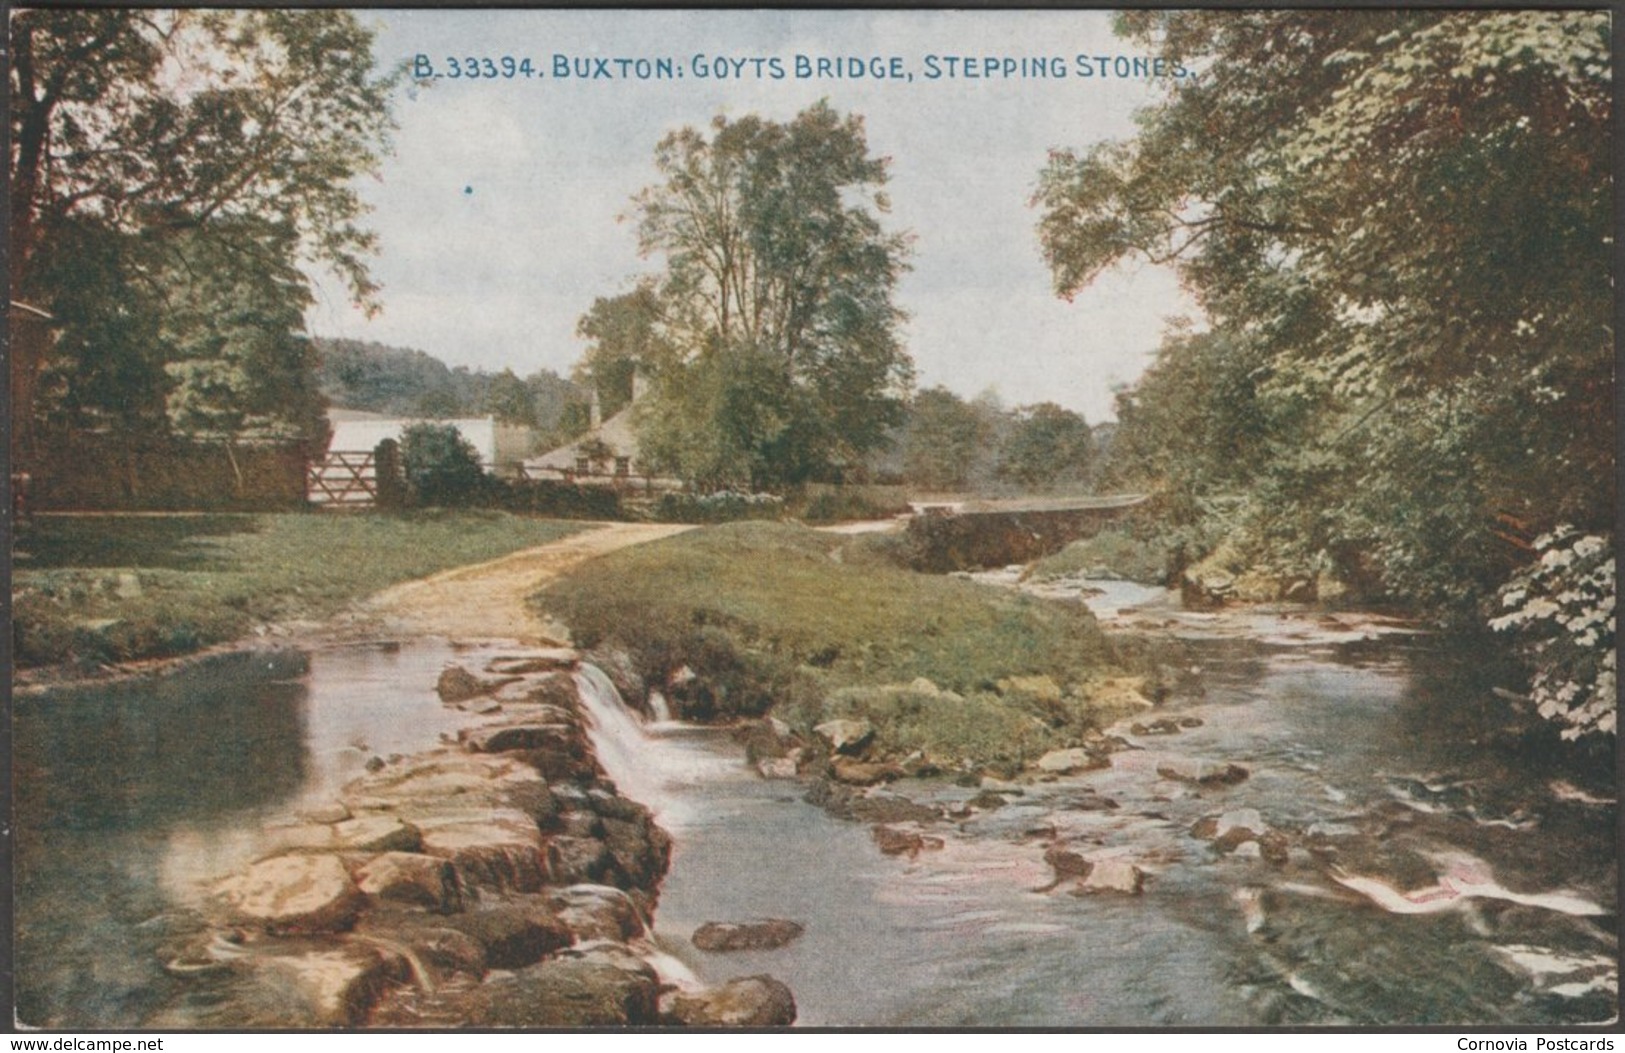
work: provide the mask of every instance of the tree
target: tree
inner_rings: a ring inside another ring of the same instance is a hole
[[[1608,124],[1610,109],[1607,18],[1587,12],[1225,12],[1136,12],[1121,19],[1120,29],[1170,62],[1204,72],[1143,115],[1137,140],[1054,154],[1037,191],[1043,245],[1060,293],[1070,293],[1125,256],[1174,262],[1197,293],[1229,355],[1250,363],[1242,378],[1262,424],[1247,439],[1253,460],[1238,467],[1255,484],[1267,475],[1322,533],[1378,554],[1392,593],[1428,601],[1448,598],[1432,568],[1445,551],[1477,581],[1491,580],[1523,555],[1494,541],[1496,515],[1507,514],[1537,532],[1561,520],[1589,530],[1612,520],[1613,445]],[[1483,590],[1455,589],[1470,608]]]
[[[1610,20],[1603,11],[1139,11],[1120,17],[1119,30],[1169,63],[1200,72],[1142,115],[1136,140],[1053,154],[1036,193],[1043,247],[1059,292],[1068,295],[1130,256],[1176,264],[1212,319],[1211,337],[1170,341],[1123,416],[1129,452],[1195,499],[1204,487],[1237,486],[1246,500],[1226,528],[1265,560],[1373,571],[1386,593],[1463,623],[1487,614],[1499,582],[1530,582],[1536,535],[1588,538],[1606,548],[1615,512]],[[1210,440],[1223,428],[1215,384],[1243,392],[1250,413],[1231,463],[1191,450],[1182,421]],[[1612,563],[1585,609],[1607,611],[1607,633],[1593,632],[1584,650],[1612,640]]]
[[[603,417],[607,419],[631,402],[634,395],[634,376],[640,370],[654,372],[671,359],[670,351],[661,344],[660,324],[663,310],[653,282],[643,281],[630,292],[611,297],[596,298],[590,310],[578,321],[577,334],[591,343],[573,372],[577,382],[597,393]]]
[[[690,127],[670,134],[655,149],[662,182],[637,196],[642,251],[665,256],[660,337],[670,356],[654,368],[655,391],[645,452],[656,463],[694,478],[772,486],[834,476],[885,441],[887,430],[898,423],[913,367],[896,334],[903,315],[892,303],[893,288],[905,265],[907,238],[883,231],[878,217],[886,211],[886,161],[869,156],[860,118],[842,116],[822,102],[783,125],[754,116],[713,120],[709,138]]]
[[[147,362],[139,371],[149,387],[125,392],[137,402],[163,399],[163,355],[150,346],[105,340],[106,333],[131,325],[150,328],[161,297],[157,277],[182,274],[188,254],[227,253],[238,276],[259,269],[262,281],[292,292],[279,278],[294,257],[333,268],[362,303],[372,306],[375,289],[364,264],[375,239],[358,224],[364,209],[351,180],[374,167],[387,139],[389,79],[372,76],[371,35],[349,12],[312,10],[168,11],[34,9],[11,16],[10,296],[56,315],[57,340],[33,327],[10,347],[14,446],[24,458],[31,449],[38,383],[55,361],[58,377],[76,371],[87,355]],[[104,253],[88,266],[71,258],[88,247],[114,246],[115,268]]]
[[[970,404],[951,391],[939,386],[917,392],[910,405],[902,442],[904,473],[911,484],[932,489],[959,489],[971,482],[979,467],[989,460],[993,428],[985,408]]]
[[[1028,487],[1043,488],[1063,482],[1079,483],[1089,478],[1094,458],[1093,434],[1083,417],[1054,403],[1044,402],[1019,410],[1012,430],[1002,449],[999,467],[1000,474]]]
[[[501,422],[529,427],[535,425],[535,408],[532,393],[528,385],[509,369],[505,370],[491,377],[484,402],[484,409]]]

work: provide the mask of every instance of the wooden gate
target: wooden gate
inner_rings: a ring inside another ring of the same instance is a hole
[[[330,451],[324,460],[311,462],[307,475],[307,500],[318,508],[341,509],[359,509],[376,507],[377,499],[377,471],[374,452],[370,451]]]

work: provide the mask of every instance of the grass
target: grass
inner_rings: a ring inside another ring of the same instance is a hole
[[[626,651],[640,675],[657,686],[687,667],[671,688],[673,700],[687,716],[702,718],[760,714],[770,709],[802,728],[839,714],[872,717],[890,752],[933,747],[952,761],[1007,757],[1022,738],[1021,752],[1077,736],[1089,724],[1087,693],[1112,664],[1110,648],[1088,610],[957,579],[900,570],[859,541],[783,523],[724,524],[618,552],[580,566],[542,591],[536,601],[565,622],[580,645]],[[1061,697],[1039,701],[1009,688],[1010,677],[1049,677]],[[919,677],[931,684],[903,690]]]
[[[1162,584],[1168,576],[1169,565],[1168,553],[1160,546],[1120,531],[1107,530],[1090,537],[1073,542],[1059,552],[1037,561],[1028,568],[1025,577],[1034,581],[1079,574],[1089,574],[1100,577],[1115,577],[1144,584]]]
[[[526,518],[493,511],[429,511],[399,515],[276,514],[183,516],[42,516],[20,529],[15,540],[13,571],[14,644],[18,666],[119,661],[178,655],[242,637],[262,623],[329,618],[354,600],[396,583],[554,540],[579,530],[580,524]]]

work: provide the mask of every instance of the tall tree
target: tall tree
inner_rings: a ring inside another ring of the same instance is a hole
[[[819,103],[784,125],[751,116],[713,120],[709,137],[690,127],[673,133],[658,144],[655,160],[663,181],[637,197],[641,248],[665,258],[662,335],[672,357],[656,373],[655,425],[646,449],[653,459],[694,478],[688,462],[749,474],[734,481],[769,487],[835,475],[884,441],[887,429],[898,423],[913,367],[897,336],[902,314],[891,299],[905,264],[907,237],[884,231],[879,217],[887,211],[885,159],[870,157],[861,120]],[[703,413],[730,406],[722,435],[699,435]]]
[[[968,403],[956,394],[939,385],[917,393],[911,401],[902,439],[903,468],[907,480],[913,485],[934,489],[959,489],[972,482],[991,457],[995,427],[994,417],[1002,414],[1003,410],[995,406],[991,415],[987,406]]]
[[[1094,445],[1092,431],[1082,416],[1055,403],[1045,402],[1019,409],[1009,435],[1001,451],[998,473],[1027,487],[1043,488],[1062,483],[1081,483],[1089,478],[1094,462]]]
[[[630,292],[611,297],[597,297],[589,311],[578,321],[577,334],[590,343],[574,372],[575,380],[597,393],[602,414],[607,419],[633,400],[635,375],[638,371],[653,372],[670,360],[670,351],[661,344],[660,326],[663,310],[653,282],[643,281]]]
[[[1473,579],[1489,581],[1523,556],[1494,540],[1498,513],[1538,531],[1565,521],[1596,529],[1613,520],[1609,19],[1596,12],[1135,12],[1120,19],[1121,31],[1165,58],[1202,73],[1144,114],[1137,140],[1054,153],[1037,192],[1043,244],[1060,292],[1068,295],[1125,256],[1175,262],[1200,298],[1233,361],[1251,360],[1244,382],[1268,424],[1252,471],[1277,471],[1284,492],[1312,505],[1323,536],[1377,551],[1395,593],[1448,600],[1450,589],[1430,571],[1445,549],[1480,566]],[[1448,510],[1423,483],[1426,474],[1450,478]]]
[[[54,356],[80,349],[111,355],[117,348],[88,335],[94,326],[116,327],[105,314],[99,319],[57,307],[83,295],[85,267],[65,257],[86,244],[117,244],[121,258],[116,273],[100,268],[102,294],[130,285],[156,303],[155,275],[176,275],[205,240],[217,240],[236,272],[282,273],[291,250],[299,259],[329,266],[371,307],[375,290],[365,264],[375,240],[359,223],[364,209],[351,180],[373,169],[387,140],[389,79],[374,76],[370,34],[350,12],[309,10],[169,11],[37,9],[15,12],[10,19],[10,296],[58,315],[58,341],[36,326],[20,332],[10,348],[14,445],[25,458],[31,445],[37,383]]]
[[[1569,621],[1575,653],[1612,656],[1613,562],[1602,562],[1615,513],[1610,17],[1603,11],[1384,11],[1137,12],[1120,17],[1119,29],[1148,50],[1199,73],[1143,114],[1136,140],[1053,154],[1036,194],[1043,245],[1059,292],[1068,295],[1129,256],[1176,263],[1214,322],[1211,337],[1171,340],[1124,416],[1124,436],[1165,465],[1187,458],[1188,437],[1149,438],[1140,424],[1197,420],[1211,436],[1224,411],[1188,412],[1204,384],[1228,384],[1257,416],[1240,431],[1233,465],[1167,475],[1194,489],[1237,486],[1247,502],[1230,527],[1264,557],[1348,571],[1362,563],[1387,592],[1463,622],[1482,617],[1500,582],[1509,608],[1528,601],[1538,577],[1529,567],[1577,563],[1583,546],[1591,585],[1540,578],[1540,588],[1587,600]],[[1570,661],[1612,694],[1612,665]],[[1542,621],[1548,602],[1500,619],[1508,629]],[[1605,723],[1590,710],[1572,715],[1576,729]]]
[[[490,378],[484,402],[484,410],[505,423],[532,427],[535,423],[535,405],[530,388],[510,369],[505,369]]]

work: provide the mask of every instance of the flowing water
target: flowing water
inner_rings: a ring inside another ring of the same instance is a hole
[[[595,669],[579,675],[602,761],[626,792],[652,806],[677,843],[656,918],[663,947],[704,982],[767,971],[792,986],[804,1025],[1170,1026],[1598,1022],[1615,1014],[1615,806],[1611,777],[1512,759],[1476,741],[1494,719],[1483,665],[1423,639],[1256,623],[1244,637],[1207,635],[1193,618],[1185,631],[1190,686],[1158,712],[1203,721],[1175,736],[1135,736],[1110,770],[1025,786],[1006,806],[933,828],[946,845],[913,858],[881,856],[864,825],[836,819],[804,801],[801,783],[757,778],[725,731],[634,719]],[[468,718],[439,704],[432,684],[453,649],[430,641],[405,647],[237,657],[160,681],[16,700],[17,940],[20,1020],[46,1026],[131,1028],[177,994],[155,955],[166,913],[254,853],[265,821],[324,801],[372,755],[423,749]],[[1075,896],[1042,859],[1052,839],[1132,860],[1150,875],[1141,896]],[[805,924],[805,935],[779,950],[705,955],[686,940],[701,922],[786,917]],[[1192,836],[1197,819],[1249,809],[1293,840],[1282,867]],[[1155,775],[1170,756],[1241,762],[1253,776],[1236,787],[1197,790]],[[955,807],[978,791],[931,779],[899,786],[915,798]]]

